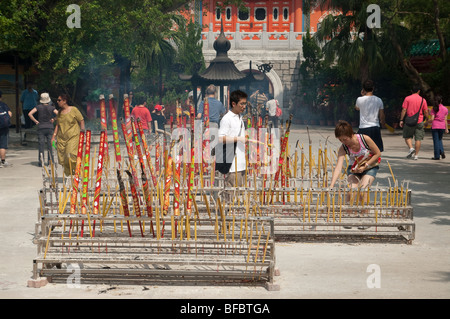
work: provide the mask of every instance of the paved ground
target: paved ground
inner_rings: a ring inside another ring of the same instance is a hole
[[[11,168],[0,168],[0,215],[2,219],[0,226],[0,298],[202,298],[253,299],[267,298],[282,299],[307,298],[372,298],[381,299],[404,298],[450,298],[450,292],[450,208],[450,158],[439,161],[429,160],[433,156],[431,134],[427,133],[418,162],[404,159],[407,149],[399,132],[394,134],[384,130],[385,153],[381,156],[390,163],[397,179],[401,181],[408,181],[412,192],[416,229],[416,238],[411,245],[400,243],[305,243],[285,242],[276,244],[277,264],[280,274],[274,281],[281,286],[279,291],[268,291],[264,288],[234,287],[144,286],[127,286],[113,287],[105,285],[81,285],[81,288],[69,289],[64,285],[51,284],[39,289],[25,287],[32,274],[32,261],[36,253],[36,248],[32,242],[39,204],[37,194],[42,185],[41,170],[37,165],[37,149],[33,146],[21,146],[18,134],[12,132],[10,148],[6,159],[15,165]],[[310,133],[315,147],[321,142],[323,146],[326,139],[329,135],[329,147],[337,150],[338,144],[331,127],[310,127]],[[368,288],[367,279],[372,274],[367,267],[374,264],[380,267],[381,288]],[[293,126],[290,140],[293,145],[299,139],[302,144],[308,144],[305,126]],[[383,186],[388,185],[387,179],[390,175],[386,163],[379,172],[377,182]],[[444,142],[450,157],[450,137],[444,136]]]

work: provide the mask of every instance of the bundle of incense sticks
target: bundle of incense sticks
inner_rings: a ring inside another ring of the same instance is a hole
[[[139,219],[143,217],[142,210],[147,211],[147,217],[151,219],[151,233],[158,238],[163,238],[165,220],[174,216],[175,225],[182,217],[185,225],[185,235],[189,238],[187,226],[195,218],[191,214],[194,208],[196,218],[201,218],[205,212],[212,221],[214,217],[211,213],[214,209],[222,215],[226,211],[235,217],[240,211],[246,216],[260,216],[264,211],[263,206],[268,208],[284,206],[284,211],[292,211],[300,217],[303,211],[303,221],[317,221],[322,217],[328,222],[335,222],[337,218],[341,219],[345,214],[363,209],[371,212],[377,220],[389,212],[391,217],[401,216],[408,205],[408,187],[400,186],[394,175],[391,167],[388,163],[393,182],[388,189],[371,188],[351,190],[344,184],[331,192],[327,188],[327,177],[333,168],[333,152],[328,152],[326,139],[324,150],[320,144],[316,159],[312,152],[312,143],[308,133],[310,152],[307,160],[300,139],[296,143],[292,156],[289,148],[290,127],[292,115],[286,123],[284,133],[280,135],[280,155],[275,173],[269,174],[260,168],[266,163],[258,163],[246,166],[244,192],[236,191],[232,202],[226,202],[220,195],[213,199],[213,194],[218,191],[213,182],[217,179],[213,169],[214,162],[199,159],[201,169],[195,166],[195,147],[201,144],[191,135],[190,148],[186,151],[175,146],[182,140],[168,139],[170,146],[166,147],[165,157],[151,156],[150,149],[160,143],[159,137],[148,144],[140,120],[128,119],[129,127],[122,121],[121,125],[128,156],[123,159],[120,153],[119,138],[114,137],[116,161],[119,165],[116,171],[118,196],[110,197],[108,179],[102,179],[102,174],[107,174],[109,167],[105,160],[107,156],[107,130],[101,131],[96,173],[94,165],[90,165],[91,149],[91,131],[80,132],[77,160],[70,193],[66,188],[59,196],[58,211],[62,213],[70,194],[70,213],[75,214],[77,207],[77,195],[81,196],[81,203],[78,207],[82,215],[86,215],[89,221],[91,211],[95,215],[107,216],[114,199],[120,198],[121,204],[117,206],[127,221],[129,236],[132,236],[131,219],[132,211],[139,221],[141,236],[144,236],[144,225]],[[256,153],[247,153],[247,159],[254,159],[256,155],[263,161],[268,160],[266,154],[270,154],[274,136],[270,134],[254,135],[249,131],[256,125],[260,129],[263,121],[252,119],[247,120],[248,137],[259,147]],[[96,174],[95,183],[95,191],[92,203],[93,208],[89,209],[89,173]],[[100,205],[102,185],[106,185],[109,195],[103,194],[103,210],[100,215]],[[128,189],[122,179],[124,171],[128,176],[131,195],[131,206]],[[195,110],[191,105],[190,124],[194,126]],[[156,163],[163,158],[159,163],[163,166],[160,172],[154,169],[153,158]],[[177,117],[177,127],[184,125],[186,118]],[[117,134],[117,118],[112,126],[113,132]],[[78,192],[80,176],[83,176],[82,189]],[[110,111],[116,113],[110,98]],[[95,220],[91,236],[95,236]],[[141,172],[141,179],[137,179],[139,167]],[[84,219],[80,230],[83,237]],[[123,109],[130,108],[126,101]],[[204,182],[211,180],[209,186]],[[177,227],[172,230],[177,234]],[[84,162],[84,170],[80,169]],[[226,239],[226,231],[222,231]],[[191,162],[184,162],[189,158]],[[309,178],[307,172],[309,167]]]

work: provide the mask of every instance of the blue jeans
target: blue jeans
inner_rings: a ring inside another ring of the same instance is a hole
[[[443,134],[445,130],[443,129],[432,129],[432,134],[434,149],[434,158],[439,159],[441,154],[445,152],[444,151],[442,140]]]

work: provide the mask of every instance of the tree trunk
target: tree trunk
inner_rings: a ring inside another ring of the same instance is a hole
[[[162,104],[163,90],[163,74],[162,67],[160,64],[159,71],[159,81],[158,85],[159,89],[159,104]]]
[[[366,54],[364,54],[364,55],[361,62],[360,63],[360,68],[359,66],[360,72],[360,76],[361,84],[362,84],[367,80],[368,80],[370,76],[369,73],[369,65],[368,60]]]
[[[390,29],[391,37],[391,41],[396,52],[402,67],[407,76],[414,82],[419,83],[421,87],[421,91],[430,102],[434,100],[434,94],[429,84],[425,81],[417,70],[411,63],[408,58],[405,57],[402,49],[398,41],[395,32],[391,24]]]
[[[438,0],[433,0],[434,6],[434,22],[436,31],[440,46],[440,57],[441,57],[443,61],[445,61],[447,57],[447,53],[444,36],[443,35],[439,25],[439,11]]]
[[[119,96],[114,98],[118,99],[117,100],[119,106],[124,104],[123,103],[123,96],[130,91],[130,81],[131,83],[130,77],[131,61],[127,58],[124,57],[120,55],[116,55],[115,60],[118,66],[120,71],[119,80],[120,83],[119,88]],[[119,107],[118,110],[118,116],[124,116],[123,109],[124,108]]]

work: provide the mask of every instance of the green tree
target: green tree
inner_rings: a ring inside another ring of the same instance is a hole
[[[335,62],[350,72],[353,76],[362,82],[394,67],[400,66],[409,82],[419,82],[430,101],[433,96],[433,89],[427,79],[431,77],[419,73],[410,61],[409,52],[412,45],[420,40],[438,38],[440,45],[440,59],[436,66],[436,70],[443,69],[448,69],[448,60],[445,39],[448,35],[449,23],[448,15],[450,8],[448,1],[438,0],[429,1],[407,0],[390,1],[386,0],[369,1],[343,0],[330,0],[330,6],[343,12],[336,16],[329,15],[325,18],[316,34],[317,38],[324,42],[323,50],[325,54],[326,61],[330,63]],[[366,22],[368,17],[367,8],[368,4],[378,4],[381,10],[381,28],[369,28]],[[440,80],[448,83],[445,77],[437,76]],[[439,82],[435,78],[434,83]]]
[[[320,98],[320,92],[323,86],[323,82],[322,73],[323,69],[322,52],[315,39],[311,37],[311,36],[308,30],[306,34],[302,39],[302,50],[304,61],[300,66],[299,72],[301,77],[301,94],[303,102],[303,108],[304,108],[302,116],[305,117],[308,112],[317,112],[318,107],[321,103]]]
[[[429,101],[433,101],[434,91],[440,91],[441,94],[447,94],[447,98],[450,98],[448,93],[450,86],[450,81],[445,74],[445,70],[450,71],[450,61],[448,57],[448,47],[445,39],[450,36],[450,4],[448,1],[438,0],[429,1],[425,2],[416,0],[404,0],[391,3],[386,1],[385,20],[391,46],[395,50],[398,62],[401,66],[405,74],[411,82],[416,82],[421,84],[422,90],[426,95]],[[430,74],[420,74],[411,62],[409,53],[411,46],[421,41],[431,39],[439,39],[439,45],[440,57],[434,64],[434,71]]]
[[[382,50],[379,44],[379,31],[369,28],[366,23],[368,16],[366,9],[368,5],[375,1],[370,0],[358,1],[350,0],[330,0],[330,6],[341,11],[341,14],[335,16],[329,15],[323,20],[321,26],[316,34],[317,39],[325,43],[323,47],[326,62],[331,63],[335,61],[341,66],[345,68],[355,78],[363,82],[372,76],[374,70],[376,70],[383,62]]]

